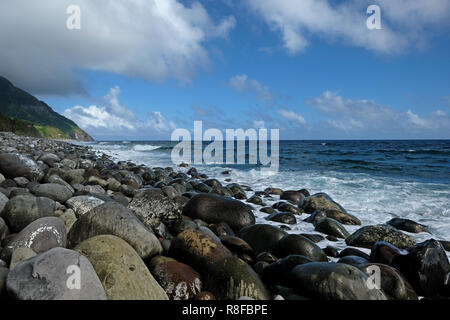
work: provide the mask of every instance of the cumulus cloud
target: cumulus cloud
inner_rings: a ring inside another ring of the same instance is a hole
[[[186,6],[181,0],[131,0],[125,1],[91,0],[42,0],[38,1],[18,0],[3,0],[0,12],[0,68],[2,74],[21,87],[35,94],[56,94],[60,95],[83,92],[83,88],[75,72],[81,69],[109,72],[154,81],[161,81],[172,78],[185,82],[190,81],[198,69],[208,67],[210,61],[205,42],[214,37],[227,37],[229,32],[237,24],[233,16],[225,17],[220,21],[214,21],[203,6],[198,1]],[[81,10],[81,30],[70,30],[66,28],[66,21],[69,16],[65,11],[70,4],[77,4]]]
[[[233,77],[229,80],[229,86],[237,92],[255,95],[257,98],[263,102],[268,103],[273,101],[274,97],[268,87],[263,85],[256,80],[250,78],[245,74],[240,74],[242,75],[237,75]]]
[[[103,139],[113,139],[118,137],[125,138],[133,137],[134,138],[146,138],[151,139],[157,136],[161,136],[167,139],[170,131],[174,130],[176,126],[174,122],[167,119],[161,112],[157,111],[149,112],[145,121],[138,119],[132,111],[121,104],[119,100],[120,88],[116,86],[110,89],[109,93],[104,98],[105,106],[99,106],[93,105],[86,107],[78,105],[65,110],[63,114],[70,119],[74,121],[84,130],[93,134],[95,137]]]
[[[340,2],[329,0],[304,0],[300,1],[292,0],[246,0],[248,7],[257,14],[275,31],[281,33],[284,46],[291,55],[306,49],[309,43],[309,38],[313,35],[317,35],[329,40],[342,40],[351,45],[361,47],[381,53],[387,54],[398,53],[412,45],[422,45],[426,43],[430,29],[437,29],[449,25],[450,13],[450,0],[432,0],[428,1],[418,0],[380,0],[376,2],[381,8],[382,30],[368,30],[366,26],[367,15],[366,10],[369,5],[374,4],[372,0],[356,0]]]
[[[450,118],[443,110],[436,110],[425,116],[421,116],[415,113],[411,110],[403,111],[396,110],[389,106],[382,105],[372,100],[361,99],[357,100],[342,97],[337,92],[327,91],[320,96],[309,100],[306,103],[319,111],[325,116],[326,122],[329,126],[339,130],[351,133],[357,133],[359,132],[372,133],[400,134],[406,137],[411,134],[421,133],[425,137],[429,134],[443,135],[442,134],[450,131]]]
[[[297,124],[304,125],[306,124],[306,121],[302,115],[298,114],[293,111],[285,109],[281,109],[279,110],[278,111],[278,115],[279,114],[283,117]]]

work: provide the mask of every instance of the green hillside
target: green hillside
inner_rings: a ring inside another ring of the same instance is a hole
[[[61,115],[56,112],[44,102],[39,100],[30,94],[14,86],[10,81],[5,78],[0,76],[0,111],[2,114],[0,131],[12,131],[21,134],[46,138],[69,139],[88,141],[94,140],[72,121]],[[9,126],[13,126],[13,130],[8,130]]]

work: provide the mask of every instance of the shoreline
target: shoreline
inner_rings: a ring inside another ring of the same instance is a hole
[[[205,299],[213,296],[217,299],[238,299],[244,296],[256,299],[411,299],[449,296],[449,283],[444,282],[450,271],[448,260],[449,243],[430,240],[418,243],[404,231],[425,231],[424,226],[406,219],[394,219],[387,225],[361,226],[361,221],[325,194],[310,195],[307,189],[285,190],[274,188],[255,190],[232,181],[226,185],[197,171],[194,167],[184,168],[182,173],[175,168],[154,168],[122,162],[115,162],[106,154],[98,155],[94,148],[66,141],[25,137],[1,133],[0,169],[5,179],[0,190],[4,197],[0,232],[4,262],[6,289],[0,289],[0,297],[43,299],[24,266],[35,264],[38,258],[47,258],[64,263],[63,254],[87,258],[86,267],[96,286],[73,295],[63,284],[56,284],[60,296],[74,299],[92,296],[96,299]],[[134,267],[133,274],[122,265],[118,265],[111,271],[99,261],[98,252],[103,252],[102,259],[111,259],[111,265],[116,263],[113,251],[122,252]],[[382,277],[389,277],[389,284],[382,282],[380,287],[372,289],[367,287],[370,266],[378,266]],[[310,234],[299,235],[285,232],[289,225],[309,222],[316,230]],[[331,285],[327,288],[319,288],[311,282],[314,274],[327,275],[323,280]],[[108,270],[123,276],[111,287],[102,275]],[[17,283],[26,279],[30,282],[29,292],[16,292]],[[33,218],[25,204],[41,201]],[[332,246],[336,239],[345,239],[347,248],[342,250]],[[46,237],[41,244],[29,240],[33,232]],[[423,256],[429,255],[434,268],[426,268]],[[128,292],[126,281],[131,281],[140,289]],[[428,277],[425,283],[417,277],[419,270]],[[13,154],[31,153],[32,157],[25,159]],[[280,225],[260,224],[267,218]],[[316,243],[328,240],[324,249]],[[14,206],[9,203],[21,196]],[[50,263],[47,272],[56,266]],[[42,220],[45,226],[35,225]],[[347,228],[357,229],[351,234]],[[51,216],[57,220],[48,221]]]

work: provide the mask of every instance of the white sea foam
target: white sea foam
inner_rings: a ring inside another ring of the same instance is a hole
[[[133,147],[133,150],[138,151],[150,151],[155,150],[161,148],[161,146],[148,145],[144,145],[138,144]]]

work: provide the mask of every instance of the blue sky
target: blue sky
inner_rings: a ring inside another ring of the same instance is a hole
[[[176,128],[192,129],[194,120],[203,120],[205,128],[280,128],[280,139],[371,139],[450,138],[450,0],[351,1],[313,0],[223,0],[185,1],[169,0],[139,1],[115,1],[113,5],[104,0],[90,2],[86,0],[53,2],[44,0],[37,6],[24,8],[24,0],[6,0],[0,19],[0,43],[4,49],[0,53],[0,71],[16,85],[30,91],[62,114],[72,119],[96,139],[170,140],[171,132]],[[81,10],[81,30],[68,30],[64,25],[69,16],[65,11],[69,4],[78,4]],[[380,5],[382,30],[370,30],[366,28],[367,8],[371,4]]]

